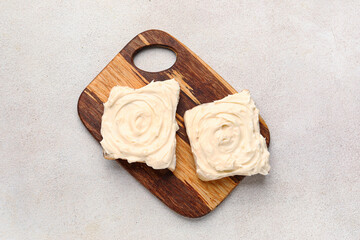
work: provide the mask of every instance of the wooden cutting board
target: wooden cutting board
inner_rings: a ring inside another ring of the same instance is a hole
[[[167,33],[159,30],[148,30],[138,35],[130,41],[85,89],[80,96],[78,103],[78,113],[82,122],[99,143],[102,139],[100,132],[103,109],[103,103],[107,101],[111,88],[117,85],[139,88],[144,86],[153,80],[160,81],[175,78],[181,86],[180,100],[178,105],[176,117],[179,127],[176,138],[177,142],[176,153],[177,161],[176,170],[172,172],[168,170],[155,170],[142,163],[129,163],[123,160],[117,160],[128,172],[171,209],[182,215],[194,218],[203,216],[217,207],[239,183],[244,178],[239,176],[225,178],[215,181],[205,182],[198,179],[196,175],[194,161],[184,126],[184,121],[183,117],[186,110],[193,108],[194,106],[223,98],[237,92],[212,69],[188,48],[176,39]],[[168,48],[176,53],[177,59],[173,66],[166,70],[159,72],[145,72],[134,65],[133,58],[138,51],[147,46],[154,46]],[[260,125],[261,133],[266,139],[266,144],[270,143],[270,135],[266,124],[260,116]]]

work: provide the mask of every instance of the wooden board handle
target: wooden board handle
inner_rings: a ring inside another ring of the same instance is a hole
[[[156,76],[160,73],[164,73],[169,72],[177,65],[178,59],[183,59],[186,52],[183,45],[179,42],[171,35],[165,32],[160,30],[153,29],[141,33],[135,37],[124,47],[120,53],[135,69],[141,73],[145,73]],[[176,56],[175,62],[170,68],[157,72],[148,72],[138,68],[134,63],[134,58],[137,53],[145,48],[150,48],[153,47],[159,47],[168,49],[174,52]]]

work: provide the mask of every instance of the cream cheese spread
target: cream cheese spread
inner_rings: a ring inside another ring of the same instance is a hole
[[[251,98],[248,89],[214,102],[204,104],[197,106],[190,110],[186,111],[184,118],[186,127],[186,131],[189,138],[196,165],[196,171],[198,176],[201,180],[208,181],[235,175],[244,175],[248,176],[260,173],[260,174],[267,175],[270,169],[269,160],[269,154],[264,137],[260,134],[259,123],[259,111],[256,107],[254,102]]]
[[[175,137],[178,127],[175,116],[179,97],[180,88],[178,83],[173,79],[169,80],[153,82],[139,89],[134,89],[122,86],[116,86],[112,88],[108,100],[104,105],[104,112],[102,117],[101,132],[103,139],[101,143],[104,153],[104,157],[108,159],[126,159],[129,163],[136,162],[143,162],[155,169],[161,169],[168,168],[173,171],[175,169],[176,161],[175,148],[176,150],[176,139]]]

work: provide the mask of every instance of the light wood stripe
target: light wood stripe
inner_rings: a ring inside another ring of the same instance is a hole
[[[184,121],[182,117],[177,113],[176,112],[176,116],[177,122],[180,127],[184,128]]]
[[[138,35],[142,42],[143,42],[147,45],[151,45],[150,44],[146,39],[147,38],[145,38],[140,34]]]
[[[179,84],[182,91],[193,100],[196,104],[200,104],[199,100],[195,97],[191,91],[192,90],[194,90],[183,80],[183,76],[174,70],[171,73],[167,74],[167,75],[169,79],[174,78]]]

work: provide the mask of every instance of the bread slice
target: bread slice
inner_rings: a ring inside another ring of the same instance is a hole
[[[126,160],[130,163],[137,162],[142,162],[155,169],[163,169],[168,168],[173,171],[176,165],[176,157],[175,153],[176,143],[176,132],[178,128],[175,115],[177,106],[179,99],[180,85],[173,79],[170,80],[153,82],[139,89],[133,89],[128,87],[118,86],[113,87],[110,93],[108,100],[104,105],[104,112],[102,117],[101,134],[103,138],[100,143],[103,148],[104,157],[108,159],[122,159]]]
[[[247,176],[259,173],[265,175],[269,172],[270,168],[269,161],[269,154],[264,137],[260,134],[259,121],[259,111],[256,107],[254,102],[251,98],[248,90],[245,90],[240,93],[234,94],[217,101],[197,106],[190,110],[186,111],[184,118],[187,131],[196,165],[196,171],[199,178],[205,181],[215,180],[221,178],[236,175],[245,175]]]

